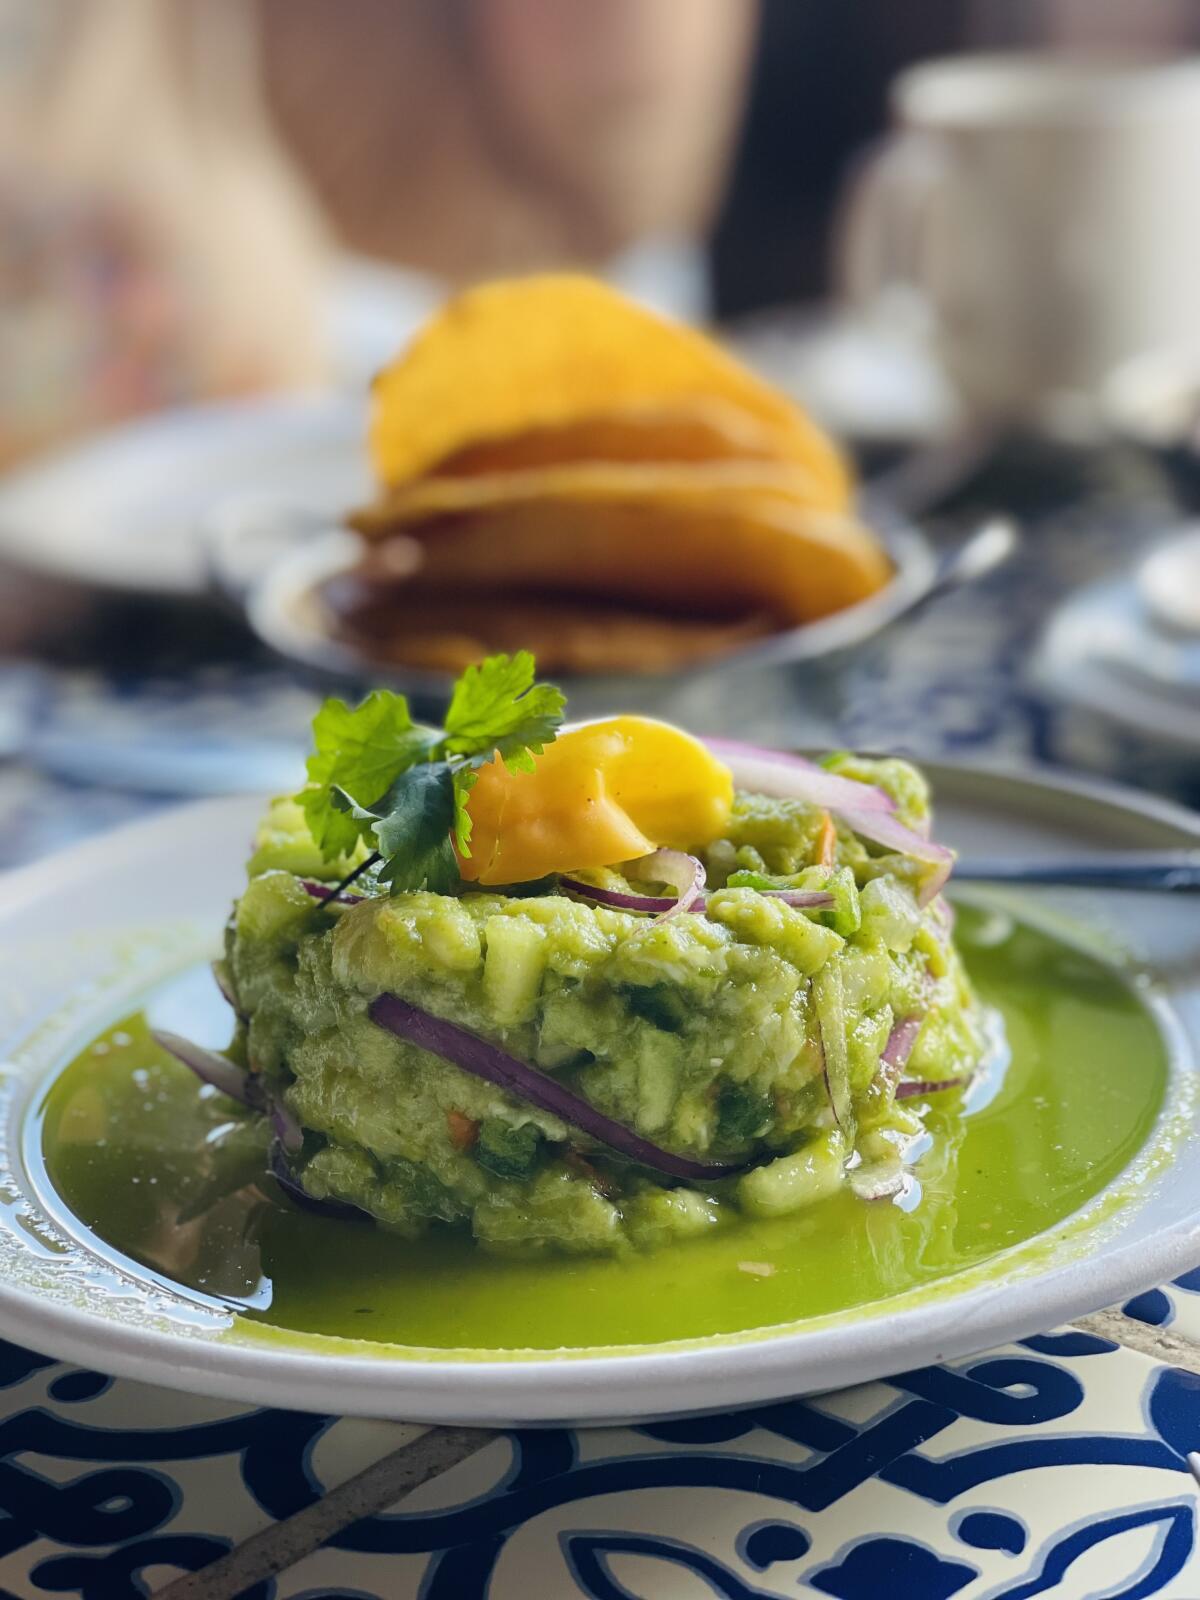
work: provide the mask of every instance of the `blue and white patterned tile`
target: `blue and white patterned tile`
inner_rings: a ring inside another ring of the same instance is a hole
[[[1125,1303],[1121,1308],[1125,1314],[1149,1325],[1171,1329],[1176,1335],[1200,1344],[1200,1267],[1162,1286],[1137,1296]]]
[[[1200,1377],[1081,1334],[1068,1332],[812,1401],[791,1402],[731,1416],[636,1429],[512,1434],[411,1496],[399,1511],[362,1520],[277,1579],[276,1600],[526,1600],[530,1594],[561,1600],[761,1600],[803,1592],[849,1600],[1025,1600],[1029,1597],[1194,1600],[1200,1593],[1200,1555],[1195,1542],[1196,1493],[1184,1456],[1200,1443]]]
[[[0,1341],[0,1600],[43,1600],[50,1594],[85,1600],[142,1600],[182,1572],[198,1570],[262,1528],[295,1512],[418,1434],[420,1429],[263,1409],[183,1395],[58,1364]]]

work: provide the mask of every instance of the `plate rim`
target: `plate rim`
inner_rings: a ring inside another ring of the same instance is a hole
[[[0,1325],[6,1335],[60,1358],[128,1377],[219,1398],[434,1424],[461,1422],[493,1426],[613,1423],[728,1409],[878,1378],[889,1368],[880,1347],[897,1347],[899,1366],[953,1358],[1027,1335],[1155,1286],[1200,1258],[1200,1203],[1194,1212],[1148,1239],[1117,1240],[1097,1258],[1082,1257],[1012,1279],[1011,1275],[895,1311],[873,1309],[863,1321],[864,1333],[847,1341],[845,1323],[779,1332],[760,1329],[707,1346],[581,1355],[538,1352],[499,1360],[398,1356],[394,1347],[345,1353],[313,1343],[289,1350],[271,1335],[258,1345],[105,1321],[86,1309],[46,1301],[30,1290],[0,1282]],[[98,836],[0,877],[0,913],[11,916],[29,898],[105,864],[136,856],[204,813],[213,822],[243,816],[262,803],[258,796],[233,796],[177,806]],[[998,777],[1057,798],[1078,796],[1165,826],[1188,840],[1200,842],[1200,816],[1175,802],[1113,783],[1037,767],[932,760],[925,763],[936,785],[939,770],[963,779]]]

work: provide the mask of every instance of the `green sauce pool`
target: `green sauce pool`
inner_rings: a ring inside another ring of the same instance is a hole
[[[1041,1233],[1072,1214],[1120,1174],[1146,1141],[1163,1101],[1167,1077],[1166,1048],[1151,1014],[1111,967],[1031,927],[963,905],[955,935],[982,998],[1002,1013],[1012,1059],[994,1096],[938,1096],[928,1123],[934,1142],[915,1168],[920,1187],[914,1204],[864,1203],[845,1192],[788,1218],[736,1223],[666,1252],[607,1258],[498,1259],[445,1230],[414,1245],[364,1222],[333,1221],[297,1210],[263,1177],[267,1134],[259,1119],[246,1119],[152,1044],[147,1019],[218,1045],[225,1011],[206,974],[190,973],[150,998],[146,1010],[117,1022],[69,1063],[46,1095],[33,1136],[61,1218],[97,1251],[132,1260],[185,1290],[278,1329],[440,1350],[582,1349],[646,1344],[741,1332],[867,1305],[946,1278]]]

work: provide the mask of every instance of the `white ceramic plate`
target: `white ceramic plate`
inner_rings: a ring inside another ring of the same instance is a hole
[[[112,1265],[93,1253],[48,1192],[26,1133],[29,1112],[60,1065],[161,979],[214,952],[260,804],[241,796],[182,809],[84,845],[6,879],[0,889],[0,927],[5,953],[0,986],[0,1035],[7,1053],[0,1083],[0,1333],[53,1355],[171,1386],[284,1406],[432,1422],[471,1421],[489,1424],[630,1419],[720,1409],[855,1383],[1027,1335],[1157,1284],[1200,1260],[1200,1116],[1193,1105],[1200,1034],[1200,922],[1193,897],[1056,895],[1035,903],[1073,916],[1094,948],[1123,950],[1146,978],[1172,1056],[1171,1091],[1139,1183],[1122,1186],[1123,1202],[1084,1227],[1067,1223],[995,1261],[921,1291],[796,1326],[621,1353],[459,1358],[333,1341],[293,1341],[244,1330],[222,1308],[203,1309],[134,1263]],[[941,834],[976,853],[1077,851],[1084,845],[1124,848],[1200,843],[1200,819],[1151,799],[1098,786],[935,767]]]
[[[215,499],[231,492],[284,492],[297,503],[333,514],[368,497],[370,476],[365,455],[366,403],[355,395],[270,398],[183,408],[97,435],[85,444],[54,452],[0,480],[0,558],[47,576],[130,592],[197,596],[211,586],[199,523]]]

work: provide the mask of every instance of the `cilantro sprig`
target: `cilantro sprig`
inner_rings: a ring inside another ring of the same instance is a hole
[[[372,851],[351,877],[375,866],[394,892],[424,888],[445,894],[458,886],[459,876],[452,835],[461,855],[469,858],[471,823],[466,804],[480,767],[498,755],[512,771],[533,771],[534,759],[555,737],[563,718],[564,696],[555,686],[535,682],[535,658],[525,650],[512,655],[495,655],[466,670],[455,685],[443,728],[414,722],[404,696],[376,689],[353,709],[338,699],[327,699],[314,720],[314,751],[307,763],[308,784],[296,797],[324,859],[332,862],[367,843]]]

